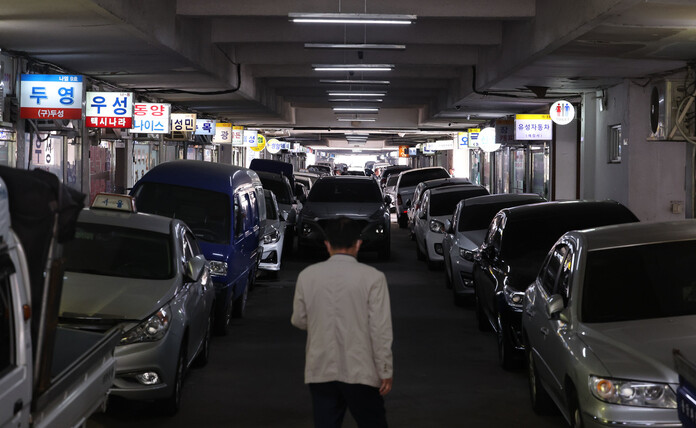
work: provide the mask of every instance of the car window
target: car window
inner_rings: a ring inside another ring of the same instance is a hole
[[[290,188],[288,184],[283,180],[276,180],[268,178],[260,177],[264,188],[271,191],[275,193],[277,202],[279,204],[292,204],[292,193]]]
[[[543,199],[529,199],[531,200],[513,201],[509,201],[497,203],[492,203],[473,205],[466,205],[460,212],[458,231],[481,230],[487,229],[492,219],[500,210],[505,208],[534,203],[543,202]]]
[[[434,169],[430,169],[421,171],[415,171],[408,173],[401,173],[401,179],[399,183],[399,187],[404,187],[415,186],[419,183],[425,181],[441,178],[446,178],[450,177],[448,173],[445,169],[438,168]]]
[[[569,247],[562,264],[562,268],[559,277],[554,294],[558,294],[562,296],[564,301],[564,306],[567,306],[570,296],[571,290],[570,286],[571,282],[571,276],[574,260],[574,252]]]
[[[551,252],[541,271],[542,286],[549,296],[554,295],[556,281],[560,273],[564,258],[567,253],[567,246],[563,245],[559,245]]]
[[[398,180],[399,176],[398,174],[391,174],[390,176],[389,174],[387,181],[386,186],[395,186]]]
[[[581,311],[582,322],[591,323],[616,322],[655,318],[663,318],[696,314],[696,279],[693,274],[693,267],[696,263],[696,240],[684,241],[597,250],[588,252],[584,269]]]
[[[75,238],[64,245],[65,271],[108,276],[148,279],[168,279],[173,277],[174,273],[173,263],[174,259],[171,235],[167,234],[145,230],[103,224],[89,223],[77,223]]]
[[[275,205],[273,201],[272,194],[269,192],[264,192],[265,194],[265,198],[267,214],[267,218],[271,220],[276,220],[278,217],[278,213],[277,213]]]
[[[372,180],[340,179],[324,179],[317,182],[311,189],[308,199],[309,202],[331,202],[344,203],[348,202],[357,203],[366,203],[370,202],[377,203],[382,203],[382,197],[381,192],[377,184]]]
[[[432,216],[451,215],[454,211],[460,200],[478,196],[487,195],[488,191],[483,188],[471,188],[463,191],[457,191],[439,192],[431,195],[430,214]]]
[[[244,201],[240,194],[236,194],[234,200],[234,215],[235,223],[234,225],[235,237],[240,237],[244,232],[244,220],[246,209],[245,211]]]
[[[254,226],[258,224],[258,204],[256,198],[255,192],[251,192],[247,194],[250,210],[251,215],[249,221],[249,229],[253,228]]]
[[[12,302],[12,297],[9,278],[14,269],[8,256],[5,254],[0,257],[0,345],[0,374],[14,367],[16,363],[16,341],[14,323],[15,317]]]

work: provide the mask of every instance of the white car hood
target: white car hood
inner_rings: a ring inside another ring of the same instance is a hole
[[[78,314],[85,315],[89,317],[98,316],[121,318],[127,320],[142,320],[156,311],[172,298],[176,292],[177,280],[174,278],[166,280],[139,279],[66,272],[64,276],[64,280],[60,310],[61,316],[74,317]]]
[[[674,369],[672,349],[680,349],[684,355],[696,358],[696,316],[680,316],[682,317],[652,319],[626,322],[584,324],[581,329],[579,337],[599,359],[612,377],[638,380],[667,382],[674,384],[678,383],[678,377]]]

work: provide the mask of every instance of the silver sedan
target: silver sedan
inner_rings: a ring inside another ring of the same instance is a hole
[[[543,411],[555,403],[573,427],[595,427],[618,426],[627,427],[681,427],[677,414],[676,393],[679,378],[674,369],[672,351],[675,347],[688,356],[696,356],[696,283],[692,269],[696,262],[696,220],[678,222],[626,224],[566,233],[551,249],[536,280],[526,291],[522,327],[526,350],[531,398],[535,410]]]
[[[143,400],[160,399],[165,413],[174,413],[179,409],[183,381],[186,370],[194,362],[205,364],[208,358],[213,303],[215,294],[206,261],[199,249],[195,237],[184,223],[178,220],[153,215],[94,208],[81,212],[74,240],[65,245],[65,274],[60,311],[60,321],[72,327],[88,330],[99,330],[118,323],[124,323],[126,332],[116,350],[116,377],[110,393],[125,398]]]

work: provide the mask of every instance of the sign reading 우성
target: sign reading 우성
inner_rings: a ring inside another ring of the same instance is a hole
[[[132,128],[133,104],[133,93],[105,92],[87,92],[86,107],[86,127],[95,128]]]
[[[20,118],[24,119],[82,119],[83,80],[81,75],[55,75],[33,74],[21,74]]]

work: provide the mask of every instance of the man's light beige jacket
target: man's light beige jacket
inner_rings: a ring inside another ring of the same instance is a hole
[[[306,347],[305,383],[317,383],[335,381],[379,387],[382,379],[393,378],[393,367],[391,346],[393,339],[389,296],[386,279],[383,273],[372,267],[358,262],[350,255],[336,254],[326,261],[309,266],[300,273],[297,281],[294,299],[294,308],[291,321],[294,326],[308,331]]]

